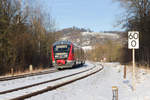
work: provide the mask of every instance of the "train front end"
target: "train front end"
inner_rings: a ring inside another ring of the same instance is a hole
[[[74,58],[73,49],[73,44],[71,42],[67,41],[57,41],[59,42],[55,42],[53,45],[52,50],[52,57],[53,67],[54,65],[57,69],[68,68],[73,66],[75,62]]]

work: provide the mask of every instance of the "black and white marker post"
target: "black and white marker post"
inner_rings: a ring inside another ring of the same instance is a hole
[[[139,32],[137,31],[129,31],[128,34],[128,49],[132,49],[132,59],[133,69],[132,76],[132,80],[133,92],[135,89],[135,84],[136,86],[135,81],[135,49],[139,49]]]

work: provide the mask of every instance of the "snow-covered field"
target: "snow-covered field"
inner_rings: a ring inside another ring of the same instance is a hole
[[[127,70],[127,78],[125,79],[123,79],[123,66],[118,63],[102,63],[104,67],[104,69],[99,72],[84,79],[77,81],[65,86],[59,88],[55,90],[44,93],[40,95],[38,95],[28,99],[26,100],[112,100],[112,86],[117,86],[119,90],[119,100],[150,100],[150,74],[146,73],[144,69],[139,69],[137,70],[138,74],[136,76],[137,80],[136,85],[136,89],[133,93],[132,88],[132,76],[131,69],[130,71],[128,67]],[[6,82],[0,82],[0,91],[6,90],[12,88],[38,82],[62,76],[72,73],[76,71],[79,71],[87,69],[94,66],[93,65],[93,64],[89,62],[87,62],[87,64],[83,67],[64,71],[51,74],[31,77],[20,79],[13,80]],[[100,66],[99,63],[94,63],[98,66]],[[0,100],[4,100],[6,99],[1,99],[1,94],[0,96]],[[41,88],[43,87],[38,87]]]
[[[85,51],[88,50],[90,50],[92,49],[92,46],[85,46],[81,48]]]
[[[119,38],[119,35],[118,34],[110,33],[97,32],[83,32],[81,33],[83,36],[88,35],[94,35],[92,36],[97,35],[110,36],[112,37]]]
[[[123,66],[122,66],[118,63],[103,63],[104,67],[104,70],[100,71],[100,72],[81,80],[77,81],[73,83],[62,87],[52,91],[47,92],[37,96],[33,97],[27,100],[112,100],[112,86],[117,86],[119,90],[119,100],[150,100],[150,84],[149,86],[150,80],[150,75],[148,74],[141,74],[145,72],[143,71],[139,71],[142,80],[136,84],[136,91],[133,92],[132,89],[132,84],[131,74],[129,70],[128,69],[127,79],[123,79]]]
[[[12,80],[0,82],[0,91],[4,91],[6,90],[13,89],[15,88],[24,86],[37,83],[45,81],[52,79],[53,79],[64,76],[68,75],[82,71],[83,71],[90,68],[94,67],[94,64],[90,63],[91,62],[86,62],[86,64],[85,65],[81,67],[77,67],[72,69],[67,69],[59,72],[53,73],[42,75],[28,77],[19,79]],[[48,85],[50,84],[45,84],[43,85],[42,85],[35,87],[31,89],[28,90],[30,91],[24,90],[26,91],[18,91],[14,93],[9,94],[9,93],[6,95],[0,95],[0,100],[7,100],[15,96],[15,97],[18,96],[29,93],[33,91],[34,91],[44,88]],[[53,82],[52,84],[54,84]]]

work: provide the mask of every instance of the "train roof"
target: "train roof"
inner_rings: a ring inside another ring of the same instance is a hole
[[[73,43],[69,41],[56,41],[53,45],[53,46],[58,45],[59,45],[62,44],[60,45],[64,44],[71,45]]]
[[[79,46],[78,45],[67,40],[68,41],[56,41],[53,45],[53,46],[66,44],[69,45],[73,44],[74,46],[78,48],[82,48],[83,47]]]

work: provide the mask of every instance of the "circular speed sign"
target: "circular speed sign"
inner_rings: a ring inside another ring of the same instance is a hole
[[[128,48],[131,49],[138,49],[139,47],[139,32],[137,31],[129,31],[128,34]]]

